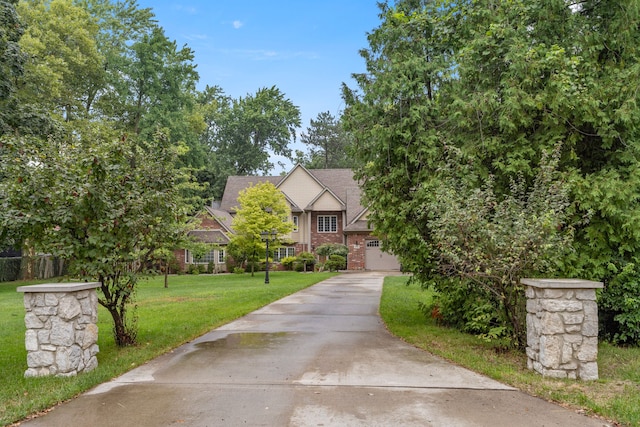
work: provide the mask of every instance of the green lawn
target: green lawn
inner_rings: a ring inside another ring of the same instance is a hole
[[[37,378],[25,379],[26,361],[23,294],[15,292],[18,286],[40,282],[20,282],[0,283],[0,408],[0,425],[7,425],[72,397],[98,384],[109,380],[208,331],[283,297],[334,275],[330,273],[320,273],[270,272],[270,285],[264,285],[264,273],[236,275],[196,275],[170,276],[168,289],[163,287],[163,277],[156,277],[142,282],[139,287],[136,300],[138,307],[138,346],[120,349],[115,346],[112,334],[111,317],[103,307],[99,306],[99,366],[94,371],[71,378]]]
[[[168,290],[163,287],[161,277],[142,282],[137,297],[139,320],[139,346],[119,350],[115,345],[111,332],[111,319],[103,307],[99,308],[99,366],[95,371],[72,378],[22,378],[26,367],[26,351],[24,347],[24,313],[22,295],[14,290],[25,283],[0,283],[0,425],[6,425],[61,402],[114,377],[208,331],[280,298],[331,276],[327,273],[306,274],[286,272],[271,272],[271,284],[265,286],[263,273],[251,278],[249,274],[239,275],[171,276]],[[418,309],[418,301],[427,302],[431,295],[415,285],[405,286],[406,277],[388,277],[385,282],[380,311],[390,331],[408,342],[476,371],[535,395],[617,421],[623,425],[640,426],[640,348],[620,348],[601,343],[599,355],[600,380],[592,382],[563,381],[544,378],[526,369],[524,354],[505,351],[497,346],[447,328],[439,327],[431,320],[427,320]]]
[[[600,343],[598,360],[600,377],[599,381],[585,382],[544,378],[526,368],[526,357],[523,353],[508,351],[498,345],[485,342],[477,338],[448,328],[437,326],[432,319],[426,319],[418,309],[418,302],[429,302],[432,293],[420,289],[418,285],[406,286],[407,277],[386,277],[380,311],[389,330],[406,341],[463,366],[534,395],[572,407],[581,409],[589,414],[601,416],[627,426],[640,426],[640,348],[618,348],[605,343]]]

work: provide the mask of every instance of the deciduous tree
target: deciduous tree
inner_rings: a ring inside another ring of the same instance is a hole
[[[251,186],[241,191],[238,197],[239,205],[236,209],[236,214],[231,223],[235,233],[231,240],[236,247],[246,254],[246,259],[256,259],[258,253],[265,250],[265,244],[261,239],[261,232],[274,232],[276,241],[280,240],[288,235],[294,229],[289,206],[283,193],[270,182],[262,182]],[[253,262],[252,264],[252,275],[253,273]]]
[[[101,282],[100,304],[107,308],[113,318],[115,339],[120,346],[134,344],[137,331],[129,310],[141,272],[146,271],[155,251],[173,243],[175,234],[184,227],[188,208],[180,193],[180,185],[186,177],[174,167],[178,153],[174,145],[159,131],[149,143],[115,136],[111,130],[101,128],[96,124],[90,139],[71,143],[66,140],[43,140],[25,137],[1,139],[5,148],[0,156],[0,165],[12,178],[0,182],[0,227],[5,234],[27,239],[36,251],[52,254],[68,261],[71,274]]]
[[[279,89],[274,87],[259,89],[255,94],[236,99],[225,96],[220,88],[207,88],[200,98],[207,127],[203,135],[203,142],[210,150],[209,178],[213,180],[214,193],[216,197],[221,197],[227,177],[231,175],[250,175],[269,172],[275,166],[270,160],[272,154],[291,158],[290,143],[294,141],[296,136],[296,129],[300,124],[300,111]]]

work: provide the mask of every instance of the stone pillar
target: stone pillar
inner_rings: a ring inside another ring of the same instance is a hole
[[[97,319],[97,295],[95,289],[101,285],[97,283],[68,283],[44,284],[18,287],[16,291],[24,293],[24,305],[26,310],[25,321],[26,328],[25,341],[28,368],[25,372],[24,377],[32,377],[53,375],[58,376],[73,376],[81,372],[93,370],[98,364],[96,356],[99,350],[97,343],[98,334]]]
[[[527,347],[528,367],[547,377],[589,380],[598,380],[597,354],[598,350],[598,315],[595,289],[604,287],[601,282],[573,279],[521,279],[521,283],[526,285],[527,309],[526,325],[527,329]]]

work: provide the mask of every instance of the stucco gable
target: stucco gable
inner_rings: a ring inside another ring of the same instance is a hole
[[[330,189],[326,188],[307,205],[306,210],[321,211],[334,211],[345,210],[345,205]]]
[[[296,165],[279,183],[277,186],[294,204],[301,207],[306,206],[313,200],[319,196],[325,187],[307,169],[300,165]]]

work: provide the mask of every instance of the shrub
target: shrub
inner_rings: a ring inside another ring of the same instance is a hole
[[[281,259],[281,263],[285,269],[286,270],[292,270],[294,267],[294,263],[295,263],[297,259],[294,255],[294,257],[285,257]]]
[[[199,265],[195,264],[190,264],[187,270],[187,273],[196,275],[200,274],[200,269]]]
[[[640,345],[640,280],[638,279],[640,272],[635,264],[629,262],[615,278],[608,283],[604,290],[600,293],[598,302],[600,325],[602,336],[616,344],[633,345]]]
[[[348,254],[349,250],[347,246],[342,244],[332,243],[327,243],[317,247],[315,251],[318,255],[328,257],[332,255],[339,255],[346,258]]]
[[[495,306],[494,300],[484,289],[456,279],[441,278],[433,287],[436,291],[431,304],[420,304],[420,309],[426,318],[433,318],[440,324],[453,327],[467,333],[473,334],[484,339],[494,339],[506,337],[508,331],[504,324],[504,320],[497,317],[502,311]]]
[[[329,271],[335,271],[346,268],[346,258],[343,256],[334,254],[329,256],[329,260],[324,264],[325,268],[329,269]]]
[[[557,259],[570,251],[573,235],[568,212],[569,205],[568,186],[557,170],[561,150],[559,144],[553,153],[542,157],[539,171],[530,185],[523,176],[513,178],[507,194],[500,193],[493,177],[483,178],[464,165],[462,153],[451,150],[452,157],[443,165],[440,178],[429,199],[424,201],[424,210],[430,214],[425,226],[429,230],[433,255],[437,263],[437,271],[443,276],[469,281],[492,300],[470,319],[482,323],[501,320],[500,331],[508,331],[511,343],[522,350],[526,345],[526,317],[524,289],[520,284],[520,278],[535,275],[554,274],[557,267]],[[484,309],[497,311],[492,315],[485,313]]]
[[[243,274],[245,273],[245,269],[241,267],[234,267],[233,269],[233,273],[238,274]]]
[[[303,270],[306,271],[304,272],[309,271],[308,267],[311,267],[311,271],[313,271],[313,266],[316,262],[315,256],[312,253],[308,252],[301,252],[297,257],[297,261],[303,265]]]
[[[7,281],[13,281],[18,279],[19,277],[21,266],[21,257],[12,257],[10,258],[0,258],[0,282]]]

